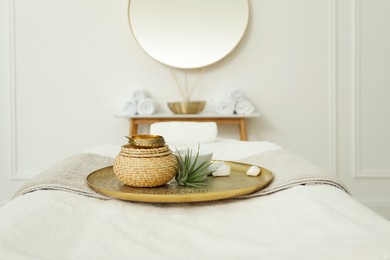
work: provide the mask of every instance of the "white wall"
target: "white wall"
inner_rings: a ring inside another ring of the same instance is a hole
[[[338,174],[348,185],[355,197],[390,217],[389,193],[385,190],[389,185],[388,135],[390,122],[384,111],[388,111],[389,83],[389,19],[385,12],[390,6],[386,0],[355,0],[347,1],[325,0],[251,0],[251,16],[248,31],[238,48],[224,60],[206,69],[200,81],[200,87],[195,94],[195,98],[207,100],[228,88],[237,87],[243,90],[263,116],[250,121],[248,133],[250,140],[268,140],[279,144]],[[148,90],[159,104],[159,112],[168,112],[166,102],[181,99],[168,68],[151,59],[137,45],[130,32],[127,21],[127,1],[77,0],[62,1],[54,0],[0,0],[0,107],[1,130],[0,165],[0,201],[6,201],[20,183],[68,155],[82,151],[92,145],[110,143],[123,144],[128,131],[128,121],[114,117],[132,91],[140,88]],[[237,137],[236,128],[227,127],[219,130],[226,137]]]
[[[390,142],[388,134],[390,130],[390,118],[388,114],[390,107],[388,100],[390,96],[390,78],[389,74],[390,64],[390,26],[388,12],[390,8],[390,2],[385,0],[356,0],[348,2],[340,1],[338,8],[339,12],[338,21],[337,48],[337,73],[338,119],[337,123],[338,137],[338,163],[340,176],[347,185],[357,199],[386,216],[390,219],[390,153],[388,149]]]

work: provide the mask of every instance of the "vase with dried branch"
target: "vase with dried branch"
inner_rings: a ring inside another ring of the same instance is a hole
[[[168,102],[168,106],[173,113],[178,114],[196,114],[201,112],[204,108],[206,104],[206,101],[193,101],[192,98],[195,89],[197,88],[199,80],[204,72],[204,68],[202,68],[197,78],[189,85],[188,75],[187,71],[184,71],[184,82],[180,81],[177,76],[171,68],[170,70],[171,74],[175,82],[175,84],[179,91],[183,99],[182,101],[174,102]]]

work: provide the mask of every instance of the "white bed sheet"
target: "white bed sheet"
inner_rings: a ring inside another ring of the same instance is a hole
[[[281,147],[273,143],[264,141],[241,141],[232,139],[222,138],[217,138],[216,142],[210,143],[205,143],[200,146],[202,149],[209,150],[213,151],[213,159],[218,160],[238,160],[263,152],[282,149]],[[108,144],[104,145],[100,145],[94,146],[83,152],[90,153],[94,153],[110,157],[114,157],[118,154],[120,150],[120,145],[115,145]],[[171,144],[170,148],[173,152],[176,149],[180,150],[188,147],[189,146],[172,146]],[[196,145],[190,147],[197,147]]]
[[[256,198],[191,204],[153,204],[126,202],[116,200],[104,201],[59,191],[39,191],[17,197],[0,209],[0,259],[251,259],[390,259],[390,222],[356,201],[340,189],[327,185],[298,186],[270,195]],[[208,144],[215,152],[215,158],[227,160],[239,159],[259,152],[280,149],[277,145],[265,142],[244,142],[229,140],[220,140],[215,144]],[[101,146],[88,150],[104,155],[114,155],[119,151],[117,146]],[[227,151],[225,143],[234,144],[234,150]]]

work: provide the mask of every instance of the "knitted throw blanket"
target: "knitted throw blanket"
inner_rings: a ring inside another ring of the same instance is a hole
[[[240,198],[249,198],[267,195],[298,185],[303,185],[320,184],[331,185],[343,190],[348,193],[346,187],[332,174],[300,157],[285,150],[275,150],[273,151],[263,152],[241,160],[240,162],[256,165],[266,168],[272,172],[274,176],[273,181],[265,188],[257,192],[239,197]],[[21,195],[40,190],[57,190],[75,193],[81,195],[101,199],[112,199],[99,194],[89,188],[86,183],[86,177],[92,172],[101,168],[109,166],[113,164],[113,158],[90,153],[81,153],[70,157],[56,164],[25,183],[16,194],[15,197]]]

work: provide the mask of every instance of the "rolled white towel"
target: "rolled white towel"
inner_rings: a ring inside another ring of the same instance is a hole
[[[232,115],[234,114],[235,106],[235,101],[231,99],[220,99],[216,101],[215,106],[215,110],[217,114],[224,115]]]
[[[126,116],[128,116],[135,115],[137,112],[137,101],[135,100],[130,100],[126,102],[123,108],[123,111]]]
[[[139,101],[148,97],[148,95],[147,91],[143,90],[137,90],[133,92],[131,98],[137,101]]]
[[[150,115],[154,113],[155,111],[155,105],[152,99],[150,98],[145,98],[140,100],[139,99],[137,106],[137,113],[140,115]]]
[[[231,89],[228,93],[228,97],[233,100],[237,102],[243,101],[245,99],[245,95],[244,92],[238,89]]]
[[[235,112],[240,115],[247,115],[253,113],[254,109],[254,106],[247,100],[242,100],[244,101],[237,102],[235,105]]]

